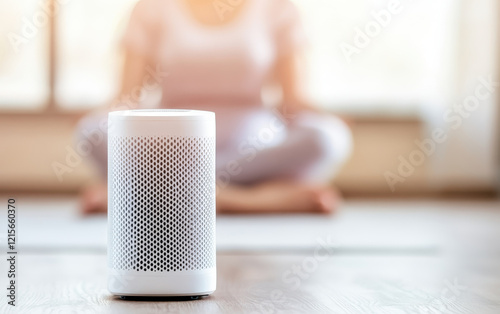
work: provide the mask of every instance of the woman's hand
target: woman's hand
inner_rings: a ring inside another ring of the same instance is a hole
[[[146,70],[149,63],[148,62],[147,58],[142,55],[133,52],[128,49],[125,54],[121,85],[120,91],[116,99],[107,107],[108,111],[122,110],[127,109],[137,109],[139,105],[138,101],[134,101],[134,97],[131,97],[134,89],[143,87],[144,78],[147,74]]]
[[[303,89],[305,78],[305,61],[303,55],[300,53],[292,53],[287,55],[279,57],[276,64],[275,73],[275,77],[282,89],[282,112],[287,115],[294,115],[302,111],[315,112],[322,112],[319,108],[314,107],[305,100],[305,93]]]

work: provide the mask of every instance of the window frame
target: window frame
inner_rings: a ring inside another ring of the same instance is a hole
[[[67,116],[74,117],[82,116],[96,108],[90,108],[66,109],[59,105],[56,100],[56,92],[57,72],[58,64],[57,60],[58,42],[57,30],[58,14],[49,14],[49,21],[47,29],[46,27],[48,42],[48,71],[48,94],[47,101],[40,108],[34,109],[8,109],[0,108],[0,115],[13,115],[30,116],[34,115],[41,116],[45,115],[54,116]],[[395,114],[395,115],[383,113],[379,114],[367,113],[341,113],[338,115],[346,117],[348,120],[363,121],[376,121],[381,122],[400,121],[413,122],[422,120],[415,112],[407,114]],[[500,97],[497,102],[498,112],[497,119],[500,124]],[[51,7],[57,6],[57,0],[47,0]],[[324,110],[331,113],[336,112],[334,109],[325,108]],[[500,78],[500,62],[498,62],[497,74]],[[500,125],[497,128],[497,135],[500,139]],[[498,33],[500,33],[500,23],[497,23]],[[498,159],[500,164],[500,145],[499,147]],[[500,40],[497,44],[500,51]],[[499,195],[500,193],[500,180],[499,182]],[[497,15],[500,16],[500,10]]]

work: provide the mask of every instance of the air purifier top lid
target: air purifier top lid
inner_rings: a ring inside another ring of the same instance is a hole
[[[113,118],[123,119],[144,120],[155,120],[159,119],[164,120],[201,120],[214,119],[215,113],[208,111],[195,110],[175,109],[140,109],[136,110],[127,110],[110,112],[109,116]]]

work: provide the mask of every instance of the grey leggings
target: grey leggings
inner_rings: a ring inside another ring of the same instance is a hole
[[[217,112],[217,154],[216,161],[218,185],[237,184],[252,184],[270,180],[293,180],[301,182],[318,183],[325,183],[332,178],[350,155],[352,142],[350,130],[341,120],[335,117],[322,115],[314,113],[303,113],[290,117],[285,117],[276,111],[261,108],[248,111]],[[85,117],[79,122],[76,132],[76,141],[86,141],[93,144],[89,157],[99,169],[104,178],[107,170],[107,144],[106,137],[107,113],[94,113]]]

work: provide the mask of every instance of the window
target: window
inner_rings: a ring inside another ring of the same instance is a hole
[[[416,1],[394,0],[293,0],[300,10],[313,47],[308,54],[308,91],[312,100],[321,106],[338,111],[360,114],[416,114],[423,104],[433,102],[451,89],[450,85],[456,72],[456,61],[459,1],[447,0],[424,0]],[[12,36],[1,36],[0,46],[0,108],[13,109],[40,109],[47,105],[66,110],[91,108],[105,104],[116,94],[119,81],[121,58],[119,51],[119,42],[131,9],[138,0],[42,0],[24,0],[20,1],[0,0],[0,33],[22,36],[18,45],[12,44]],[[55,20],[54,28],[49,22]]]
[[[433,102],[449,90],[454,71],[453,63],[454,59],[456,32],[458,28],[458,1],[446,0],[435,1],[431,0],[410,1],[400,0],[348,0],[294,0],[302,13],[305,26],[312,44],[312,48],[309,54],[309,83],[308,90],[311,98],[321,106],[351,113],[362,114],[406,115],[418,112],[422,104]]]
[[[49,99],[49,78],[48,74],[49,42],[47,29],[49,24],[48,19],[44,18],[43,12],[39,6],[37,0],[28,0],[18,1],[0,0],[0,57],[0,108],[11,110],[29,110],[42,109]]]
[[[70,2],[60,13],[56,34],[58,41],[57,51],[58,61],[55,90],[56,102],[65,109],[77,109],[88,108],[106,104],[116,95],[121,71],[120,39],[128,21],[129,12],[137,0],[87,0]]]
[[[6,110],[42,110],[52,106],[58,109],[86,109],[105,104],[115,95],[120,71],[119,41],[130,10],[137,0],[109,0],[105,1],[89,0],[24,0],[20,1],[0,0],[0,85],[0,108]]]

